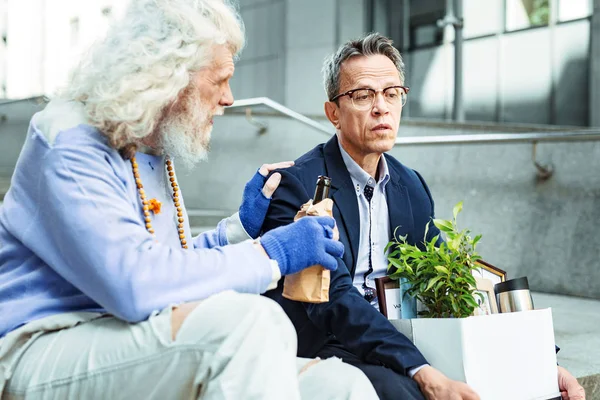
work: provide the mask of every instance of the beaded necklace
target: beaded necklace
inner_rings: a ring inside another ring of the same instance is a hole
[[[188,248],[185,236],[183,212],[179,200],[179,189],[175,178],[175,174],[172,162],[168,157],[166,160],[166,167],[173,192],[173,201],[177,211],[178,223],[178,229],[179,237],[182,248],[186,249]],[[149,201],[147,200],[139,172],[135,156],[130,159],[131,162],[133,173],[137,188],[142,204],[146,227],[149,233],[154,236],[155,232],[152,226],[150,214],[151,206],[154,211],[156,209],[152,203],[153,199]],[[159,206],[157,210],[161,210]]]

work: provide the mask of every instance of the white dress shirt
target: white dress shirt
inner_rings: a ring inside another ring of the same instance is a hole
[[[388,263],[387,254],[384,250],[389,241],[390,235],[390,223],[385,188],[390,179],[388,167],[385,157],[381,156],[378,166],[378,182],[361,168],[340,145],[341,155],[352,180],[358,204],[360,225],[359,247],[357,257],[356,268],[353,283],[360,293],[364,295],[363,283],[365,282],[364,275],[369,270],[369,255],[370,253],[373,271],[366,279],[366,285],[375,289],[374,278],[386,276]],[[366,185],[373,187],[373,195],[370,203],[365,197],[363,190]],[[376,298],[371,303],[375,308],[380,309]],[[369,244],[369,229],[371,229],[371,241]]]

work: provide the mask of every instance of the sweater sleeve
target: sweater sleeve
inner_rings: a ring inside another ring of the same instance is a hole
[[[23,235],[26,245],[60,275],[109,312],[122,319],[134,322],[147,318],[152,311],[161,309],[170,304],[202,299],[227,289],[256,294],[265,292],[272,279],[272,268],[268,259],[254,249],[250,241],[222,247],[185,249],[169,247],[154,240],[139,217],[138,205],[127,196],[128,187],[115,170],[115,156],[101,146],[77,146],[62,143],[49,150],[40,161],[42,172],[34,184],[40,206],[33,223]]]
[[[193,242],[194,248],[203,248],[219,246],[224,246],[228,244],[236,244],[248,240],[252,240],[252,238],[245,230],[242,224],[239,216],[239,212],[237,212],[231,216],[220,221],[216,228],[207,232],[203,232],[195,237]]]
[[[224,246],[230,244],[227,239],[226,232],[226,224],[227,218],[220,221],[215,229],[203,232],[199,234],[193,238],[193,248],[197,249],[208,248],[213,248],[219,246]]]

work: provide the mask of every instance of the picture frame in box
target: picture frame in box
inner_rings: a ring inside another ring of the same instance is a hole
[[[476,283],[477,283],[475,292],[473,293],[475,300],[481,305],[475,309],[473,315],[475,316],[496,314],[498,313],[498,309],[494,291],[494,286],[491,280],[482,278],[475,276]],[[477,293],[481,294],[481,297],[476,294]]]
[[[506,281],[507,272],[483,260],[477,260],[476,263],[480,264],[481,268],[477,271],[480,273],[480,277],[485,279],[489,279],[492,283],[494,285],[498,283]]]
[[[386,291],[394,290],[398,290],[400,288],[400,284],[399,280],[392,279],[388,276],[374,278],[375,283],[378,302],[380,311],[386,318],[390,318],[388,311],[388,307],[386,295]]]

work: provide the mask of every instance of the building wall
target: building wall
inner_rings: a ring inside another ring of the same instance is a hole
[[[584,19],[558,25],[553,28],[540,28],[467,40],[464,45],[464,103],[467,120],[587,126],[589,114],[589,71],[590,21]],[[432,118],[449,118],[452,112],[453,100],[454,49],[452,43],[444,45],[415,50],[405,54],[408,83],[411,87],[409,116],[413,117]]]
[[[25,98],[41,95],[51,95],[67,81],[69,71],[92,42],[104,35],[111,19],[123,13],[128,0],[88,0],[84,1],[74,0],[4,0],[4,15],[6,22],[5,30],[7,38],[6,48],[3,55],[0,49],[0,65],[5,65],[4,83],[6,87],[5,97],[14,99]]]
[[[239,7],[246,27],[247,45],[237,65],[232,87],[236,98],[269,97],[305,114],[323,115],[322,105],[326,98],[322,87],[321,68],[324,58],[343,42],[371,30],[393,35],[399,46],[403,43],[402,15],[408,9],[412,30],[410,48],[404,51],[407,68],[407,83],[411,89],[405,117],[450,118],[452,112],[454,55],[451,29],[443,32],[444,44],[419,47],[419,42],[425,40],[431,31],[414,29],[414,25],[435,26],[436,19],[444,14],[444,1],[328,0],[239,0]],[[536,123],[586,126],[590,119],[590,68],[591,24],[588,18],[532,29],[504,33],[504,4],[513,5],[507,8],[515,26],[523,25],[524,4],[513,0],[464,0],[465,33],[464,66],[464,95],[467,120]],[[0,79],[5,88],[0,87],[0,97],[25,98],[43,94],[51,95],[68,79],[68,72],[89,44],[103,35],[111,19],[123,12],[128,1],[104,0],[28,0],[0,0],[0,31],[6,32],[7,44],[0,43]],[[563,0],[553,0],[559,7],[555,22],[588,16],[584,0],[568,3]]]
[[[333,52],[339,43],[362,34],[365,29],[365,9],[364,0],[273,0],[269,1],[253,0],[240,0],[240,12],[245,24],[247,36],[247,44],[236,67],[236,73],[232,81],[232,90],[236,98],[269,97],[288,106],[298,112],[310,114],[322,114],[322,104],[326,100],[322,84],[321,69],[324,58]]]
[[[590,118],[590,18],[582,0],[577,0],[568,7],[564,0],[558,1],[558,13],[550,26],[507,32],[504,28],[504,1],[516,28],[527,23],[524,4],[508,0],[464,0],[465,33],[464,64],[464,99],[467,120],[587,126]],[[325,99],[321,81],[321,66],[324,58],[343,42],[371,30],[391,34],[399,46],[403,43],[401,23],[404,1],[388,2],[381,0],[274,0],[270,1],[240,0],[241,12],[247,28],[248,44],[238,65],[233,87],[236,98],[267,96],[305,114],[322,115],[322,104]],[[414,44],[403,53],[407,67],[407,83],[412,88],[404,115],[411,117],[448,119],[452,116],[454,63],[453,34],[452,29],[444,31],[444,44],[420,47]],[[444,15],[444,2],[439,0],[410,1],[411,24],[435,24],[436,18]],[[412,41],[423,41],[428,31],[416,29],[411,36]]]

